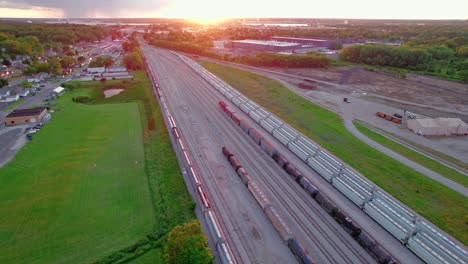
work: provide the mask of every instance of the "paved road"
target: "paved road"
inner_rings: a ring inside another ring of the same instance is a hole
[[[458,192],[466,197],[468,196],[468,189],[461,185],[425,167],[408,159],[401,155],[385,147],[370,139],[355,128],[352,120],[348,119],[344,121],[344,125],[351,133],[362,141],[383,153],[404,164],[417,171],[438,182]]]
[[[198,75],[175,56],[165,51],[142,46],[150,65],[155,72],[175,118],[182,136],[186,140],[195,164],[198,168],[206,185],[209,198],[213,201],[214,207],[226,232],[227,239],[240,263],[286,263],[295,262],[290,253],[250,194],[222,155],[220,150],[223,145],[228,145],[246,169],[265,191],[287,222],[298,239],[319,263],[376,263],[373,259],[313,200],[265,153],[248,138],[217,106],[218,100],[227,100]],[[252,121],[252,125],[260,131],[289,159],[296,162],[301,171],[329,196],[335,198],[337,203],[357,222],[363,226],[382,244],[403,263],[419,263],[421,261],[365,214],[292,154]],[[239,110],[243,119],[250,119]]]

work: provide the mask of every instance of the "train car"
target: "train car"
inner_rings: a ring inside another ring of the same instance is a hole
[[[284,168],[286,171],[287,172],[290,174],[292,171],[296,170],[296,167],[289,163],[288,162],[288,166],[287,164]]]
[[[388,264],[392,262],[392,258],[390,254],[382,247],[379,245],[375,245],[369,249],[369,251],[379,263],[384,264]]]
[[[198,186],[197,189],[197,191],[205,208],[203,209],[207,209],[211,208],[211,206],[204,191],[203,192],[202,186]]]
[[[288,160],[283,156],[281,154],[277,153],[277,154],[273,156],[273,158],[278,164],[278,165],[284,169],[288,164],[290,164]]]
[[[290,172],[292,173],[288,174],[297,182],[300,183],[301,179],[303,179],[304,176],[302,174],[299,170],[296,169]]]
[[[225,146],[223,146],[222,149],[222,151],[225,157],[229,159],[232,155],[233,157],[233,154],[229,147]]]
[[[231,116],[232,120],[238,125],[240,125],[240,121],[242,120],[238,114],[234,113],[232,113]]]
[[[346,230],[350,233],[353,238],[358,238],[362,231],[361,227],[350,219],[348,215],[340,210],[338,210],[335,214],[335,216],[334,216],[337,222],[341,224],[345,229]]]
[[[234,169],[236,171],[241,167],[240,163],[237,158],[233,155],[229,157],[229,161],[231,165]]]
[[[247,133],[248,135],[249,133],[252,128],[248,122],[247,122],[243,119],[241,119],[240,122],[240,124],[239,124],[243,131]]]
[[[172,130],[173,135],[175,139],[181,138],[180,137],[180,135],[176,127],[173,127]]]
[[[277,149],[267,140],[265,139],[260,142],[260,145],[265,152],[267,152],[269,156],[273,157],[274,155],[278,153]]]
[[[219,105],[223,110],[224,112],[225,110],[225,109],[227,106],[227,104],[223,101],[219,101]]]
[[[270,202],[269,200],[262,189],[261,189],[255,181],[250,181],[248,186],[247,187],[250,192],[263,210],[268,204],[269,206]]]
[[[295,239],[291,238],[288,242],[288,246],[293,253],[300,262],[304,264],[315,263],[307,252]]]
[[[303,187],[306,192],[307,193],[313,198],[315,198],[319,192],[318,188],[312,184],[309,180],[304,177],[303,177],[299,180],[299,184]]]
[[[249,132],[249,136],[256,142],[256,144],[260,145],[261,142],[264,138],[263,137],[256,129],[252,128]]]
[[[228,106],[226,106],[224,110],[228,115],[230,117],[232,117],[232,114],[236,112],[233,110]]]
[[[358,242],[364,249],[368,250],[376,244],[375,240],[368,235],[366,233],[362,232],[357,239]]]
[[[330,215],[334,216],[338,209],[336,205],[324,195],[322,193],[318,193],[315,198],[315,199]]]
[[[237,173],[240,177],[245,185],[248,187],[248,185],[251,180],[250,176],[245,170],[243,167],[239,167],[241,168],[238,168]]]
[[[284,241],[288,241],[292,238],[292,234],[289,228],[284,221],[280,216],[276,209],[275,209],[271,204],[266,206],[264,210],[271,223],[272,223],[275,228],[279,233],[281,237]]]

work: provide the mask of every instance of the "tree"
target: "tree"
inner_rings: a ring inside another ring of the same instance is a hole
[[[463,82],[468,83],[468,70],[463,70],[459,72],[458,73],[458,74]]]
[[[86,61],[86,57],[82,56],[79,56],[77,59],[80,64],[85,62]]]
[[[8,84],[9,84],[7,80],[3,78],[0,78],[0,89],[6,86],[8,86]]]
[[[169,234],[166,245],[164,248],[164,256],[168,263],[186,264],[197,263],[202,264],[207,263],[205,264],[211,263],[214,258],[207,244],[207,238],[203,235],[199,221],[194,220],[181,226],[176,226]]]
[[[37,72],[42,72],[49,73],[50,69],[49,63],[46,62],[42,63],[37,62],[35,63],[34,63],[33,67],[35,68]]]
[[[38,72],[38,71],[35,67],[29,66],[27,67],[23,70],[23,74],[27,76],[33,75],[34,74]]]
[[[4,65],[8,67],[11,66],[11,61],[10,60],[5,58],[2,62],[2,65]]]
[[[52,58],[48,60],[49,68],[49,73],[54,74],[52,75],[61,74],[62,72],[62,67],[59,60],[56,58]]]
[[[60,62],[60,63],[63,69],[64,68],[68,68],[74,66],[78,61],[75,57],[67,56],[63,58]]]
[[[139,70],[143,68],[143,61],[140,54],[137,52],[132,52],[131,54],[127,55],[123,58],[123,61],[127,68],[133,70]]]

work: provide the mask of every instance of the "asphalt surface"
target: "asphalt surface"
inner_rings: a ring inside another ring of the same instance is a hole
[[[246,170],[265,192],[283,217],[300,243],[304,246],[317,263],[375,263],[374,259],[354,240],[297,184],[218,107],[218,100],[227,100],[176,56],[168,52],[143,45],[143,50],[154,72],[177,124],[180,133],[185,140],[194,162],[199,171],[213,205],[235,256],[239,263],[291,263],[296,261],[284,243],[221,152],[221,146],[228,145]],[[252,121],[251,125],[260,131],[282,153],[299,168],[302,173],[306,176],[346,212],[402,263],[421,263],[419,259],[334,188]],[[250,119],[238,110],[243,119]]]

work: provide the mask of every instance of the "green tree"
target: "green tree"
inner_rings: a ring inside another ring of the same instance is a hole
[[[203,235],[199,220],[193,220],[181,226],[176,226],[169,234],[166,245],[164,248],[164,256],[169,264],[193,264],[191,263],[206,264],[211,263],[214,258],[207,244],[207,238]]]
[[[23,71],[23,74],[27,76],[33,75],[34,74],[38,72],[38,71],[35,67],[31,66],[26,67]]]
[[[61,74],[62,72],[62,67],[59,60],[56,58],[52,58],[48,60],[49,68],[49,73],[54,74],[52,75]]]
[[[79,61],[74,57],[71,56],[67,56],[63,58],[60,62],[60,63],[63,69],[64,68],[68,68],[73,66]]]
[[[458,73],[458,74],[460,78],[463,82],[468,83],[468,70],[463,70],[459,72]]]
[[[42,63],[37,62],[35,63],[34,63],[33,67],[35,68],[37,72],[42,72],[49,73],[50,69],[49,63],[46,62]]]
[[[0,78],[0,89],[8,85],[9,84],[7,80],[3,78]]]
[[[140,53],[136,52],[132,52],[131,54],[127,55],[123,58],[123,61],[125,65],[128,69],[135,70],[139,70],[143,68],[143,61],[141,57]]]

